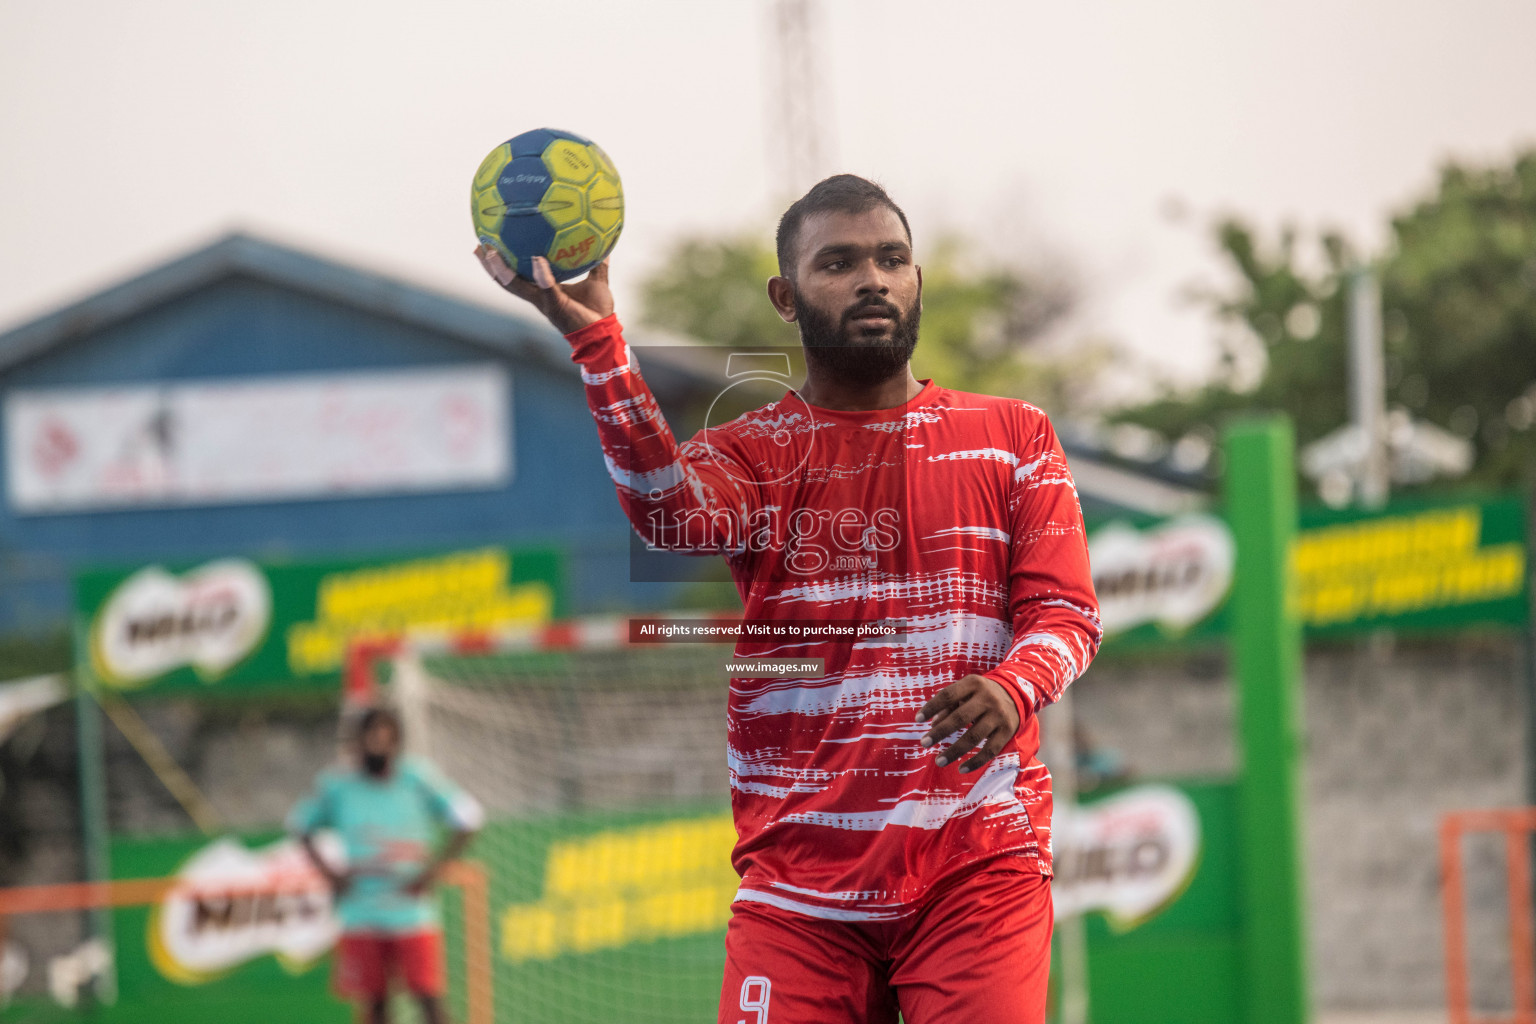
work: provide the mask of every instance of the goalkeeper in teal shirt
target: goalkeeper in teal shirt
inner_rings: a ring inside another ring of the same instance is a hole
[[[479,804],[425,761],[400,755],[402,735],[398,717],[386,709],[372,708],[360,718],[357,735],[357,766],[352,770],[327,770],[318,777],[314,791],[291,811],[288,827],[300,838],[309,857],[331,885],[342,930],[335,961],[335,986],[339,994],[362,1005],[368,1024],[386,1023],[390,982],[396,973],[420,1003],[426,1024],[447,1024],[442,1002],[445,986],[442,935],[432,887],[441,868],[460,854],[485,817]],[[329,829],[340,835],[346,864],[330,864],[313,843],[316,832]]]

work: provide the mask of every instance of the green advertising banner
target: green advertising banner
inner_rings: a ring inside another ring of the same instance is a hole
[[[1366,629],[1439,630],[1482,624],[1523,625],[1527,619],[1528,562],[1525,502],[1512,499],[1397,506],[1372,514],[1321,509],[1304,510],[1293,554],[1300,616],[1309,635],[1325,635]]]
[[[724,933],[739,880],[728,860],[736,835],[728,807],[712,803],[620,812],[560,814],[493,823],[476,841],[474,853],[489,870],[497,1018],[565,1024],[610,1024],[614,1021],[707,1021],[715,1019],[724,963]]]
[[[471,632],[540,625],[566,614],[561,553],[554,548],[512,549],[492,547],[399,559],[341,560],[314,563],[264,564],[241,558],[223,558],[200,564],[84,572],[75,579],[77,662],[101,686],[122,692],[195,690],[229,693],[276,685],[334,685],[351,639],[429,629]]]
[[[1369,630],[1436,631],[1486,625],[1519,627],[1527,621],[1529,560],[1526,544],[1526,507],[1522,498],[1505,498],[1396,504],[1381,510],[1303,508],[1293,554],[1299,614],[1307,636],[1323,637]],[[1226,635],[1230,627],[1228,601],[1233,578],[1234,546],[1224,519],[1205,512],[1162,519],[1116,520],[1090,529],[1090,556],[1106,634],[1116,646],[1212,642]]]
[[[1172,785],[1192,804],[1198,825],[1196,858],[1178,891],[1155,913],[1129,929],[1112,913],[1090,914],[1087,925],[1089,1008],[1093,1024],[1229,1024],[1242,1018],[1241,908],[1237,829],[1239,796],[1235,782],[1178,782]],[[1085,797],[1083,806],[1088,810],[1116,798],[1114,793]],[[1152,857],[1145,847],[1137,847],[1139,860]]]
[[[735,835],[728,808],[713,803],[621,812],[557,814],[493,821],[478,835],[469,854],[488,874],[494,1019],[543,1024],[610,1024],[615,1020],[678,1021],[713,1020],[724,961],[723,935],[738,881],[728,859]],[[264,1024],[275,1019],[343,1023],[351,1013],[329,990],[330,952],[338,932],[323,885],[294,841],[278,833],[242,836],[117,839],[112,844],[112,875],[119,878],[176,877],[179,883],[159,904],[114,912],[118,998],[110,1018],[134,1024]],[[441,887],[451,1020],[468,1021],[467,936],[459,894],[450,886]]]
[[[112,918],[118,997],[107,1018],[125,1024],[191,1024],[215,1020],[223,1024],[267,1024],[274,1020],[312,1021],[318,1024],[346,1024],[352,1017],[348,1007],[330,993],[329,951],[335,935],[323,889],[316,891],[313,878],[294,884],[299,847],[278,832],[212,840],[200,837],[113,840],[111,851],[113,878],[180,877],[186,889],[154,905],[115,910]]]

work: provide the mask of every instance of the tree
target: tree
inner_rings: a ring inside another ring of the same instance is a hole
[[[641,280],[642,320],[652,326],[660,327],[712,344],[731,347],[796,344],[799,336],[792,325],[783,323],[767,299],[765,282],[778,271],[774,251],[752,234],[732,237],[688,237],[675,242],[660,267]]]
[[[1485,168],[1445,165],[1433,192],[1393,218],[1390,245],[1375,261],[1382,283],[1389,404],[1473,439],[1477,455],[1471,481],[1490,486],[1511,486],[1536,459],[1536,242],[1536,152],[1519,153],[1510,164]],[[1271,242],[1238,218],[1225,218],[1214,227],[1220,249],[1238,276],[1234,288],[1200,295],[1222,330],[1223,360],[1215,377],[1203,387],[1121,411],[1115,418],[1155,429],[1173,440],[1194,431],[1210,436],[1224,418],[1236,411],[1280,411],[1291,415],[1303,446],[1348,420],[1346,281],[1359,256],[1343,235],[1332,231],[1317,236],[1321,258],[1310,268],[1301,258],[1295,226],[1285,226]],[[1256,356],[1261,367],[1255,381],[1242,371]]]
[[[1442,170],[1438,193],[1393,219],[1396,247],[1383,276],[1384,305],[1387,311],[1388,370],[1397,402],[1418,414],[1473,437],[1479,454],[1474,476],[1479,482],[1506,486],[1515,483],[1536,459],[1536,302],[1536,150],[1528,150],[1507,166],[1473,169],[1450,165]]]
[[[924,273],[922,328],[913,361],[914,372],[957,389],[1026,398],[1056,413],[1082,404],[1096,368],[1108,360],[1101,346],[1087,346],[1070,360],[1038,352],[1036,343],[1058,326],[1073,307],[1074,294],[1067,281],[1002,265],[976,268],[963,256],[969,249],[960,238],[943,237],[919,259]],[[766,297],[766,281],[777,272],[776,257],[762,234],[731,237],[690,237],[677,242],[660,267],[641,281],[642,319],[647,324],[725,346],[798,345],[797,329],[781,321]]]

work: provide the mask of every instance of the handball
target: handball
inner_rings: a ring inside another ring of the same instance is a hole
[[[497,250],[512,270],[524,277],[532,278],[532,257],[545,256],[557,281],[567,281],[586,272],[609,255],[623,227],[623,198],[620,177],[607,155],[592,141],[574,133],[546,128],[525,132],[496,147],[481,163],[472,185],[472,217],[478,241]]]

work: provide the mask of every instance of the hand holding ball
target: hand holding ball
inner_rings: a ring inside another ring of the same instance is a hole
[[[472,185],[472,217],[478,241],[498,252],[511,270],[523,278],[533,278],[533,257],[544,256],[556,280],[564,282],[588,272],[611,252],[623,227],[623,197],[620,179],[610,159],[596,143],[574,133],[548,128],[525,132],[495,148],[481,163]]]

